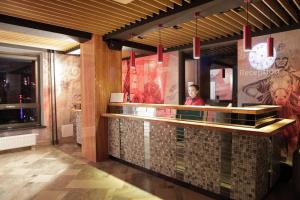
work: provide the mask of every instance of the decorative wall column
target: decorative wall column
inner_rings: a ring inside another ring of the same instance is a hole
[[[110,95],[113,92],[121,92],[122,72],[121,64],[122,58],[121,51],[115,50],[110,50],[104,41],[102,41],[102,36],[94,34],[92,39],[80,45],[81,53],[81,72],[82,108],[82,150],[83,154],[87,159],[95,162],[104,160],[108,158],[108,145],[107,126],[107,122],[105,118],[100,117],[102,113],[107,112],[107,105],[109,101]]]

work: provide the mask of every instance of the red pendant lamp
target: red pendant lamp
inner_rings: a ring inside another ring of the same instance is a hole
[[[250,25],[248,23],[248,7],[250,0],[245,0],[247,7],[247,13],[246,11],[247,19],[247,23],[248,24],[244,25],[243,30],[243,39],[244,47],[244,51],[250,51],[252,48],[252,44],[251,29]]]
[[[130,67],[135,67],[135,51],[132,49],[130,52]]]
[[[134,69],[135,65],[135,50],[134,52],[133,47],[130,52],[130,63],[129,61],[130,67],[133,67]],[[133,35],[135,34],[131,33],[131,39],[135,36]]]
[[[157,63],[163,63],[163,46],[161,42],[161,30],[162,26],[163,25],[159,24],[159,43],[157,47]]]
[[[270,36],[269,38],[268,36],[267,43],[267,56],[269,57],[273,57],[274,55],[274,38]]]
[[[197,12],[194,14],[195,20],[195,37],[193,37],[193,58],[196,59],[200,59],[201,48],[200,47],[200,38],[198,37],[197,24],[198,19],[199,15],[199,12]]]

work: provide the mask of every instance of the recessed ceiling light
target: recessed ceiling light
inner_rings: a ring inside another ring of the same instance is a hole
[[[173,28],[177,30],[178,29],[180,29],[183,28],[177,25],[174,25]]]
[[[134,0],[113,0],[113,1],[123,4],[127,4],[132,2]]]

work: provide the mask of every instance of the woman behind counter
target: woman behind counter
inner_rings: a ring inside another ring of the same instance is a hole
[[[199,94],[199,86],[194,84],[193,84],[188,87],[188,91],[189,97],[188,96],[185,102],[185,105],[205,105],[204,101],[203,100],[203,99],[198,96]]]

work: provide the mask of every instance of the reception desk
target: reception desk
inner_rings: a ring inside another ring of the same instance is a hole
[[[112,103],[109,106],[109,113],[102,115],[108,118],[108,124],[109,152],[110,156],[117,158],[155,173],[208,193],[212,195],[234,199],[262,199],[276,182],[279,176],[280,148],[280,142],[281,138],[279,132],[287,126],[295,122],[295,120],[278,118],[277,113],[281,107],[276,106],[234,107],[194,106],[188,106],[157,104]]]

